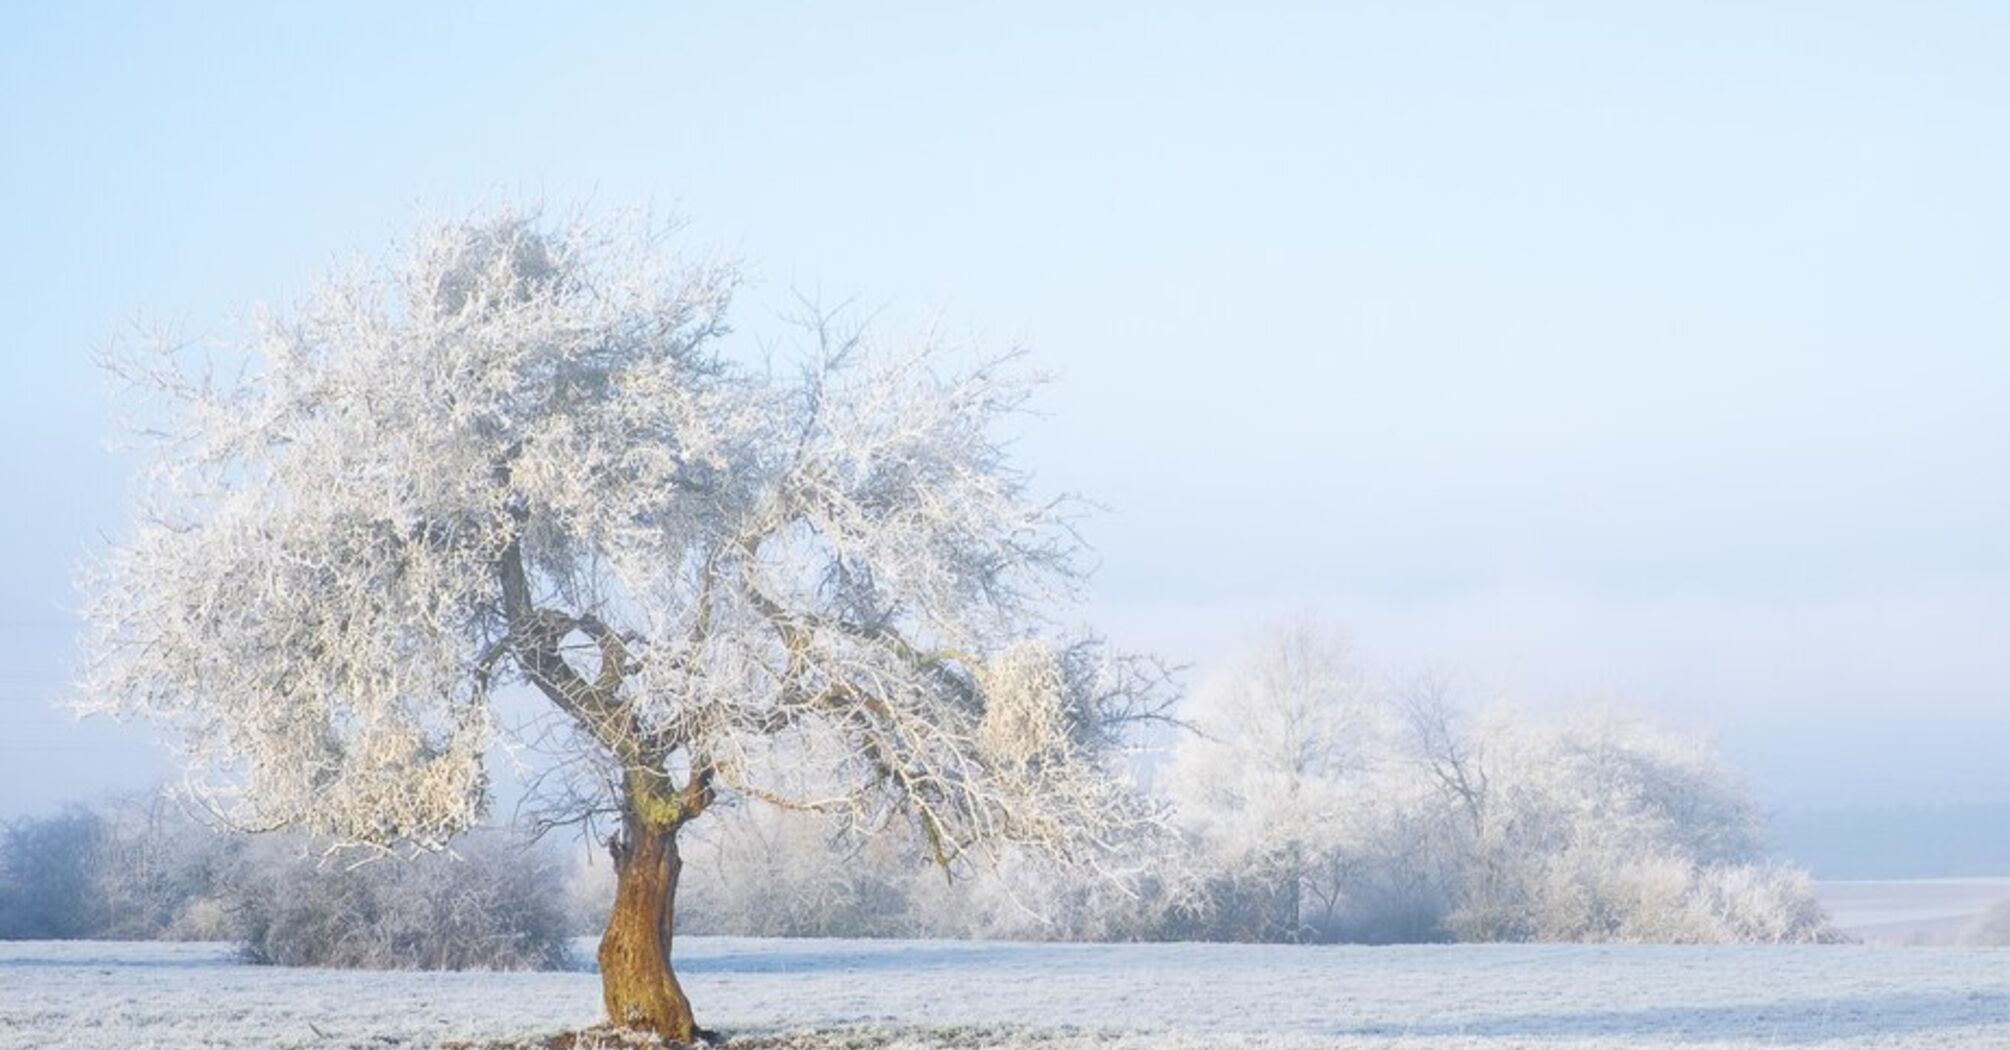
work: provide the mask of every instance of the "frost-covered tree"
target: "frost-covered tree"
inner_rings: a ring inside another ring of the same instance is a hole
[[[335,272],[296,310],[262,315],[217,369],[181,353],[118,355],[113,366],[137,391],[147,467],[131,530],[88,575],[86,709],[146,715],[169,724],[208,788],[251,827],[304,827],[347,842],[437,849],[475,822],[490,800],[484,760],[502,733],[497,698],[521,684],[549,703],[564,727],[555,767],[576,815],[609,812],[618,891],[598,954],[609,1018],[681,1041],[695,1032],[690,1007],[669,966],[680,831],[724,794],[823,815],[865,832],[905,819],[945,867],[980,861],[1001,844],[1072,858],[1092,853],[1117,824],[1147,817],[1099,759],[1119,723],[1157,704],[1154,675],[1090,641],[1055,638],[1048,616],[1079,578],[1068,504],[1039,500],[1007,460],[996,425],[1030,394],[1008,359],[957,369],[929,345],[893,355],[819,324],[799,370],[728,352],[727,309],[739,279],[731,266],[680,261],[656,225],[547,224],[536,216],[506,213],[428,227],[391,261]]]
[[[1766,864],[1758,814],[1738,780],[1707,744],[1626,716],[1580,712],[1551,722],[1499,708],[1471,717],[1452,702],[1448,682],[1427,676],[1392,686],[1378,683],[1357,665],[1343,636],[1302,622],[1274,632],[1204,683],[1184,710],[1197,732],[1176,747],[1165,779],[1179,822],[1190,834],[1201,886],[1186,893],[1206,935],[1261,939],[1440,940],[1807,941],[1833,937],[1802,873]]]
[[[93,866],[104,835],[103,820],[90,810],[73,806],[56,815],[38,819],[22,819],[0,824],[0,939],[67,939],[91,936],[102,924],[102,900],[94,891]]]
[[[887,834],[858,839],[843,835],[811,815],[767,807],[749,808],[744,812],[694,831],[685,849],[691,929],[704,932],[777,937],[914,936],[906,889],[922,881],[943,882],[940,873],[918,861],[912,834]],[[958,880],[959,890],[973,880]]]
[[[1340,850],[1359,830],[1358,817],[1369,809],[1376,762],[1386,753],[1385,709],[1356,663],[1345,638],[1306,620],[1278,628],[1196,690],[1182,714],[1195,731],[1176,745],[1165,783],[1183,824],[1195,834],[1208,857],[1200,869],[1256,888],[1240,895],[1257,903],[1258,915],[1248,917],[1254,936],[1297,939],[1307,933],[1309,895],[1324,913],[1331,910],[1330,875]]]
[[[1444,922],[1451,935],[1464,940],[1713,942],[1826,940],[1835,938],[1802,872],[1766,863],[1761,821],[1743,786],[1707,742],[1613,712],[1582,713],[1557,721],[1540,721],[1502,709],[1468,720],[1451,705],[1444,682],[1426,679],[1399,691],[1398,705],[1407,718],[1410,756],[1442,800],[1441,819],[1430,823],[1438,855],[1423,872],[1449,874],[1453,896]]]

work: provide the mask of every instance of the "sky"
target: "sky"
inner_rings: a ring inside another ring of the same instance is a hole
[[[1190,682],[1281,619],[1313,614],[1350,631],[1368,663],[1392,675],[1431,665],[1473,697],[1542,707],[1616,703],[1718,738],[1771,809],[2010,802],[2010,208],[2010,9],[1990,4],[1392,4],[687,4],[11,5],[0,38],[0,628],[0,817],[171,776],[148,728],[77,721],[59,707],[75,663],[75,569],[119,525],[129,463],[112,453],[109,389],[91,356],[142,316],[196,338],[225,333],[256,304],[294,302],[322,268],[378,248],[423,217],[503,201],[677,211],[693,246],[739,256],[757,278],[737,316],[755,332],[796,293],[871,305],[889,339],[929,323],[976,347],[1022,346],[1056,376],[1017,449],[1045,488],[1086,493],[1107,507],[1087,527],[1101,564],[1087,616],[1121,641],[1190,665]]]

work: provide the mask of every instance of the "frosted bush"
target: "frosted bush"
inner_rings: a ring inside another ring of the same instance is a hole
[[[166,794],[152,793],[120,799],[97,809],[101,830],[92,869],[92,886],[102,902],[99,936],[118,939],[225,939],[233,934],[228,904],[228,882],[239,867],[246,841],[241,834],[210,826]]]
[[[1717,921],[1720,941],[1779,943],[1834,942],[1846,939],[1834,928],[1814,893],[1812,880],[1804,870],[1777,864],[1747,864],[1707,868],[1699,875],[1696,901]]]
[[[357,865],[355,855],[324,855],[289,839],[262,841],[235,887],[231,909],[238,914],[246,959],[259,963],[387,969],[549,969],[567,966],[569,931],[559,868],[546,854],[505,833],[477,833],[458,840],[452,852],[411,858],[383,857]]]
[[[1757,814],[1735,779],[1707,746],[1638,721],[1605,716],[1551,726],[1506,714],[1483,724],[1468,753],[1479,757],[1471,780],[1487,787],[1469,815],[1463,849],[1461,903],[1446,920],[1456,937],[1469,940],[1618,941],[1690,943],[1835,939],[1804,875],[1765,863]]]

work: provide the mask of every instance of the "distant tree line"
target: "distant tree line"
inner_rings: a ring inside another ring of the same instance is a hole
[[[131,939],[236,940],[248,961],[277,964],[430,969],[527,969],[565,966],[569,934],[561,869],[549,851],[530,848],[510,832],[484,831],[462,837],[450,853],[404,858],[327,855],[306,838],[287,835],[259,836],[214,828],[160,796],[125,799],[97,807],[71,806],[52,816],[19,820],[0,828],[0,939]]]
[[[1138,787],[1160,805],[1162,827],[1114,845],[1118,870],[1058,866],[1030,853],[951,882],[917,834],[846,835],[810,815],[725,803],[689,831],[678,923],[686,932],[740,935],[1396,943],[1446,941],[1804,942],[1838,940],[1802,871],[1768,860],[1761,818],[1737,779],[1706,744],[1617,713],[1554,719],[1460,706],[1442,679],[1377,680],[1359,665],[1343,637],[1303,623],[1278,630],[1197,689],[1182,710],[1189,727]],[[614,875],[604,856],[490,830],[460,838],[449,853],[396,857],[326,852],[305,838],[220,832],[160,799],[142,799],[15,822],[0,837],[0,938],[235,938],[252,961],[309,965],[520,968],[565,966],[567,938],[598,931],[613,897]]]
[[[1708,745],[1614,712],[1545,720],[1507,709],[1473,713],[1453,703],[1447,682],[1429,676],[1380,682],[1358,667],[1343,638],[1302,623],[1278,632],[1197,693],[1189,710],[1196,732],[1177,747],[1167,778],[1201,880],[1198,913],[1216,935],[1262,940],[1782,942],[1836,940],[1804,872],[1768,861],[1763,820],[1738,780]]]

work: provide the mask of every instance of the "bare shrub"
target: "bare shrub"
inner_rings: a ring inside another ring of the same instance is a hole
[[[205,824],[165,794],[153,793],[119,798],[96,809],[101,828],[91,869],[91,885],[100,902],[97,936],[118,939],[220,940],[232,938],[234,926],[228,903],[228,881],[238,869],[247,841],[245,835]]]

